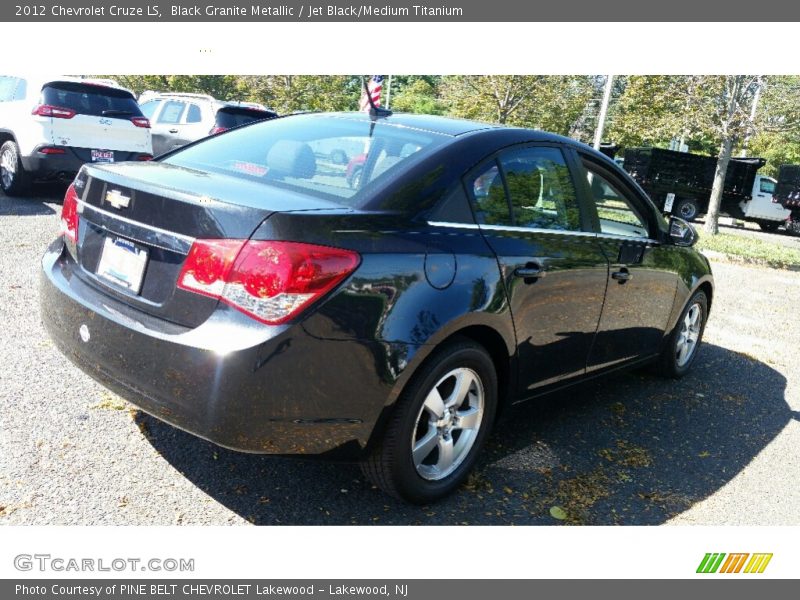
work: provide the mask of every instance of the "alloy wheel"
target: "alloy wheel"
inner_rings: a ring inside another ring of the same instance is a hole
[[[468,455],[477,438],[483,417],[485,401],[485,392],[480,378],[475,371],[467,368],[457,368],[447,373],[435,384],[426,397],[417,418],[411,441],[411,450],[413,462],[417,472],[424,479],[434,481],[444,479],[456,470]]]
[[[15,164],[15,157],[10,149],[5,149],[0,156],[0,178],[5,189],[10,188],[13,184],[16,169]]]
[[[702,308],[699,303],[695,303],[688,310],[681,324],[681,328],[678,335],[676,346],[676,360],[678,367],[682,367],[687,364],[694,354],[700,335],[702,327]]]

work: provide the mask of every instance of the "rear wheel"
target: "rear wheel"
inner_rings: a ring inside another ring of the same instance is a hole
[[[689,222],[694,221],[699,214],[699,206],[696,200],[691,198],[684,198],[677,201],[674,210],[674,214]]]
[[[13,141],[6,141],[0,148],[0,186],[5,194],[9,196],[16,196],[23,195],[28,189],[28,177],[22,165],[17,144]]]
[[[670,336],[657,364],[657,372],[666,377],[679,378],[684,376],[690,369],[696,357],[702,338],[708,313],[708,301],[704,292],[698,291],[692,297],[684,309],[675,327]]]
[[[401,395],[384,436],[362,464],[362,470],[373,483],[389,494],[407,501],[420,504],[436,501],[451,493],[463,482],[474,465],[494,419],[497,401],[497,377],[492,360],[484,348],[470,340],[461,340],[440,348],[426,362]]]
[[[764,221],[757,223],[761,229],[766,232],[776,232],[779,226],[781,224],[777,222]]]

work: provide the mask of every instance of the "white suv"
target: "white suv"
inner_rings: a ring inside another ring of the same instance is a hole
[[[73,177],[85,162],[114,162],[152,159],[152,144],[149,120],[143,116],[133,94],[109,80],[78,79],[69,77],[39,78],[0,76],[0,186],[7,195],[22,195],[33,180],[48,180]]]

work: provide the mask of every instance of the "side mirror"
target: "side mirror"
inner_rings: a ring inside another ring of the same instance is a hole
[[[694,245],[698,239],[698,235],[695,229],[691,224],[680,218],[672,216],[669,221],[669,234],[672,244],[677,246],[690,247]]]

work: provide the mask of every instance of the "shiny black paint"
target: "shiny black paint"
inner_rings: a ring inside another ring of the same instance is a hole
[[[598,238],[596,215],[583,214],[584,231],[573,235],[532,231],[490,231],[476,226],[462,179],[472,168],[503,148],[517,144],[544,143],[562,146],[573,169],[579,169],[578,151],[618,173],[624,173],[599,153],[565,138],[521,129],[495,128],[465,122],[402,116],[387,120],[405,126],[433,127],[456,136],[428,159],[380,184],[353,208],[240,179],[155,163],[85,168],[80,194],[84,202],[131,221],[189,236],[301,241],[356,250],[362,263],[350,278],[291,324],[273,327],[260,325],[231,308],[173,287],[186,252],[177,247],[152,251],[156,262],[141,298],[99,283],[94,275],[101,232],[137,239],[130,222],[83,218],[77,263],[59,239],[43,257],[42,314],[46,329],[62,351],[94,377],[155,416],[224,446],[250,452],[357,457],[377,438],[401,390],[432,351],[452,336],[467,335],[489,347],[501,380],[504,403],[528,398],[595,374],[643,360],[658,352],[692,291],[712,282],[708,262],[693,250],[669,245],[663,218],[633,182],[651,219],[651,240],[635,242]],[[102,202],[110,187],[131,194],[131,208],[121,211]],[[547,269],[545,278],[516,277],[514,271],[537,262]],[[624,266],[634,277],[621,285],[609,276]],[[81,341],[78,330],[84,323],[92,334],[89,342]],[[579,200],[586,211],[587,191],[579,187]]]

